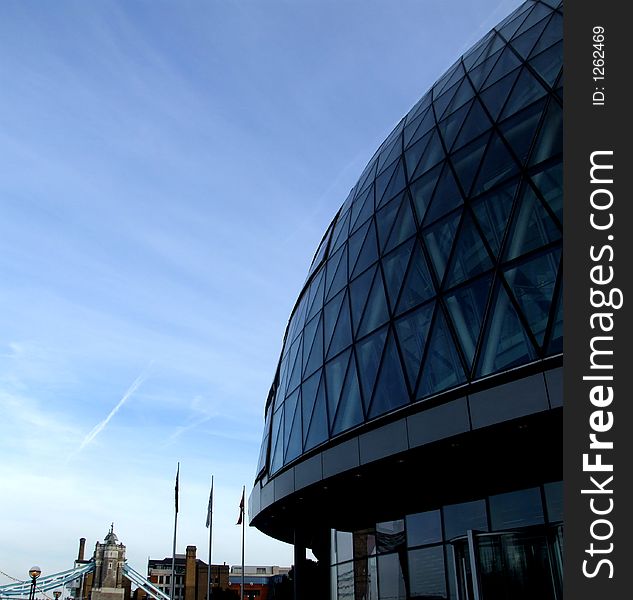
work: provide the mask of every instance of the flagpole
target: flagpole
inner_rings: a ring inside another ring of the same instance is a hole
[[[242,529],[242,553],[241,557],[242,561],[241,570],[241,599],[239,600],[244,600],[244,564],[244,548],[245,516],[244,504],[245,492],[245,486],[243,486],[243,491],[241,511]]]
[[[214,487],[213,482],[213,474],[212,476],[211,487],[207,518],[207,526],[209,529],[209,549],[207,587],[207,599],[211,600],[212,592],[212,522],[213,500],[213,491]]]
[[[179,461],[178,463],[175,488],[175,507],[174,530],[173,541],[172,556],[171,579],[170,592],[170,596],[171,600],[174,600],[175,580],[175,562],[176,546],[177,524],[178,506],[179,484]]]

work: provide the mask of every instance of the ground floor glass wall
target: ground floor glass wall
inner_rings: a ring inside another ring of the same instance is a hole
[[[435,510],[406,515],[397,520],[377,523],[366,529],[349,532],[332,530],[331,549],[331,600],[522,600],[562,600],[562,481],[536,487],[509,492],[467,502],[442,506]]]

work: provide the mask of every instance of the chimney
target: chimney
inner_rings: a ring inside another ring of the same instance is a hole
[[[84,560],[84,556],[85,546],[86,539],[82,537],[79,541],[79,549],[77,561],[82,561]]]

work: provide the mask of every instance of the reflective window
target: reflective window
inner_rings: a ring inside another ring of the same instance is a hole
[[[403,563],[402,558],[404,558],[404,563],[405,569],[407,568],[406,561],[406,554],[386,554],[378,557],[379,594],[381,599],[398,600],[406,600],[405,582],[403,572]]]
[[[540,488],[533,488],[489,497],[491,524],[492,530],[510,529],[543,523],[544,519]]]
[[[410,598],[431,599],[446,598],[446,586],[444,560],[444,547],[440,545],[438,546],[423,548],[409,551],[410,594]]]
[[[406,517],[407,542],[409,547],[430,544],[442,541],[441,518],[441,514],[439,510],[434,510],[410,515]]]
[[[488,531],[488,524],[486,512],[486,504],[483,499],[464,503],[448,505],[443,508],[444,526],[444,531],[445,539],[449,540],[466,534],[468,530],[484,531]]]
[[[544,488],[547,512],[548,522],[553,523],[558,522],[563,520],[563,481],[545,484]]]

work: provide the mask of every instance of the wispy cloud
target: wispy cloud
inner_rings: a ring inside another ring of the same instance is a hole
[[[153,363],[153,360],[148,366],[133,382],[126,391],[120,400],[107,416],[107,417],[100,422],[86,435],[75,453],[75,455],[80,453],[88,444],[94,440],[99,433],[101,433],[111,420],[125,403],[140,386],[144,382],[147,377],[149,370]]]

